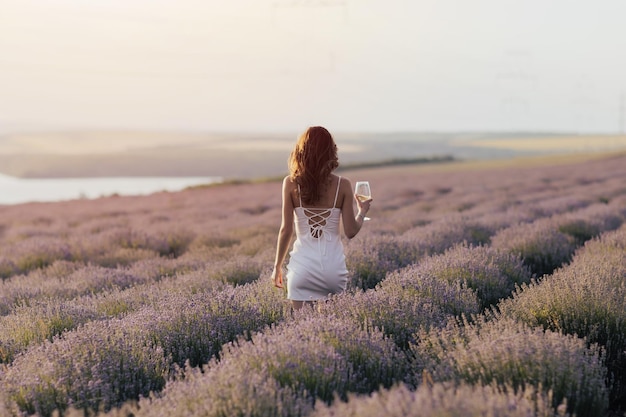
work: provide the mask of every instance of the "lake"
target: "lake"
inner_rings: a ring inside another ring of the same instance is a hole
[[[51,202],[86,198],[91,199],[113,195],[145,195],[162,191],[179,191],[191,186],[220,182],[223,180],[218,177],[130,177],[84,178],[27,179],[16,178],[0,174],[0,205],[16,204],[30,202]]]

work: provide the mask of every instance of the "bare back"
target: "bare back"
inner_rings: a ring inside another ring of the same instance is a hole
[[[339,182],[341,177],[331,173],[330,179],[323,188],[321,198],[315,204],[307,204],[303,202],[302,206],[310,208],[341,208],[344,200]],[[292,202],[294,207],[300,207],[300,197],[297,185],[294,184],[292,193],[291,193]],[[337,191],[339,188],[339,195],[337,195]]]

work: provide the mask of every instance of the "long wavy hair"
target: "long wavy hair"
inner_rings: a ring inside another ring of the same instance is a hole
[[[310,127],[303,133],[299,137],[295,147],[290,156],[288,164],[291,179],[295,182],[300,185],[300,189],[302,201],[307,204],[314,204],[318,202],[331,174],[339,165],[337,153],[337,147],[331,134],[323,127],[319,126]]]

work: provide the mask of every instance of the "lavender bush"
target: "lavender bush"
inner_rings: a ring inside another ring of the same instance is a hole
[[[363,239],[351,242],[345,245],[346,258],[347,267],[349,271],[349,287],[353,289],[367,289],[374,288],[381,280],[385,278],[386,273],[410,264],[414,262],[418,259],[419,255],[414,246],[406,242],[403,242],[391,236],[381,235],[370,235]]]
[[[349,292],[335,296],[320,306],[322,310],[358,321],[364,326],[373,325],[392,338],[400,348],[406,349],[413,340],[419,329],[443,326],[450,316],[470,315],[479,312],[479,304],[475,293],[460,282],[448,282],[431,275],[421,275],[416,264],[392,272],[372,290]]]
[[[259,277],[267,268],[267,263],[261,262],[257,260],[242,256],[238,256],[230,259],[222,264],[214,265],[211,266],[211,271],[207,271],[209,278],[212,279],[235,285],[242,285],[256,281]]]
[[[182,254],[195,236],[190,232],[182,230],[177,230],[170,232],[153,232],[154,228],[147,229],[148,231],[127,227],[118,227],[104,230],[98,235],[93,244],[82,248],[81,256],[86,257],[100,259],[97,255],[102,254],[102,249],[113,248],[133,249],[135,250],[140,249],[156,253],[159,256],[172,257],[176,257]]]
[[[343,294],[334,298],[322,306],[323,310],[345,317],[358,322],[363,326],[373,326],[383,331],[387,336],[391,337],[399,348],[406,348],[416,332],[422,327],[438,326],[445,322],[446,315],[441,308],[433,304],[428,297],[411,297],[411,293],[397,289],[389,289],[388,291],[370,290],[363,292],[358,292],[353,295]]]
[[[28,239],[13,243],[3,254],[4,258],[3,265],[14,265],[14,271],[8,271],[6,266],[2,269],[5,269],[4,275],[7,276],[7,272],[14,274],[21,274],[50,265],[57,260],[68,260],[72,258],[70,247],[64,239],[55,237],[38,237],[35,239]]]
[[[1,379],[9,400],[14,403],[23,413],[51,416],[55,409],[64,410],[70,406],[94,410],[110,408],[128,399],[148,395],[151,391],[161,389],[167,380],[168,363],[160,348],[146,344],[147,338],[142,333],[140,325],[129,326],[129,320],[87,323],[80,331],[69,332],[53,342],[46,341],[16,358]]]
[[[532,272],[538,276],[551,273],[557,268],[570,261],[577,246],[574,238],[559,231],[552,219],[542,219],[529,223],[522,223],[499,231],[492,239],[492,247],[509,251],[514,254],[519,255],[530,268]]]
[[[4,258],[5,257],[0,257],[0,280],[4,280],[17,273],[17,268],[15,264],[12,260]]]
[[[108,417],[203,417],[219,416],[264,417],[281,417],[306,416],[312,411],[311,398],[298,395],[291,387],[283,386],[265,372],[260,372],[244,363],[240,365],[236,364],[213,367],[201,370],[197,368],[186,371],[184,380],[171,381],[162,393],[162,395],[140,400],[139,405],[127,403],[118,409],[114,409],[105,414]],[[81,410],[74,410],[67,417],[78,417],[83,415]]]
[[[153,344],[162,348],[165,354],[174,363],[183,366],[187,363],[191,366],[198,366],[207,362],[221,350],[222,345],[243,335],[249,337],[253,331],[257,331],[281,318],[283,312],[282,303],[278,293],[274,292],[274,307],[267,310],[262,308],[263,304],[255,302],[257,285],[252,288],[227,288],[218,292],[195,294],[191,296],[176,296],[163,299],[160,304],[158,314],[152,314],[146,321],[147,332]]]
[[[623,406],[626,396],[626,353],[624,349],[626,342],[626,230],[622,228],[588,242],[576,255],[570,265],[540,282],[525,286],[510,299],[502,302],[498,307],[502,315],[515,318],[533,326],[537,326],[586,338],[589,343],[597,343],[605,348],[612,407]]]
[[[410,266],[390,274],[369,297],[364,297],[366,302],[358,313],[363,317],[380,327],[394,339],[398,345],[404,349],[413,341],[419,330],[443,326],[449,317],[474,314],[481,310],[475,292],[458,282],[451,283],[426,275],[419,275],[415,266]],[[346,307],[346,311],[350,311],[351,307]]]
[[[536,218],[541,217],[550,217],[555,215],[579,210],[589,206],[592,202],[592,198],[590,198],[588,193],[581,193],[580,195],[570,194],[566,195],[546,196],[545,198],[537,199],[532,208],[537,215]],[[552,193],[553,190],[549,190],[548,193]]]
[[[213,361],[200,373],[191,369],[189,376],[168,385],[161,396],[140,401],[136,409],[127,411],[136,416],[218,416],[229,415],[252,416],[298,416],[307,415],[318,401],[331,403],[337,394],[346,399],[348,392],[370,393],[381,385],[389,387],[402,376],[406,367],[405,356],[395,349],[395,345],[374,329],[365,329],[350,320],[330,319],[311,310],[297,315],[296,319],[254,335],[250,342],[244,341],[229,346],[218,361]]]
[[[531,273],[529,269],[517,255],[485,246],[479,246],[457,245],[440,255],[424,258],[414,270],[416,276],[429,276],[437,280],[442,280],[452,283],[458,283],[475,291],[480,302],[481,310],[497,303],[500,299],[510,296],[517,286],[530,281]]]
[[[48,268],[34,271],[25,276],[14,276],[3,283],[0,295],[0,312],[8,313],[12,310],[13,306],[21,304],[29,304],[34,300],[52,298],[69,300],[82,295],[126,288],[147,282],[141,277],[133,276],[123,269],[114,269],[97,266],[87,266],[81,267],[74,265],[68,267],[66,263],[60,265],[56,262]]]
[[[80,325],[102,317],[92,306],[84,306],[68,302],[51,301],[39,301],[29,306],[18,306],[10,316],[0,317],[0,363],[10,363],[18,353],[25,351],[31,345],[41,343],[46,340],[51,341],[56,336],[67,330],[73,329]]]
[[[502,389],[496,386],[475,386],[463,384],[459,386],[438,383],[433,385],[425,384],[413,391],[405,385],[400,385],[374,393],[370,396],[361,396],[351,395],[348,402],[337,402],[329,406],[320,403],[310,417],[332,417],[336,416],[349,417],[470,417],[546,417],[567,416],[564,403],[555,410],[552,406],[551,393],[545,394],[530,386],[516,394],[510,389]]]
[[[531,328],[512,320],[503,319],[494,321],[479,320],[475,323],[452,324],[443,331],[438,329],[422,335],[418,344],[412,347],[416,358],[415,365],[417,373],[427,372],[437,381],[453,381],[458,384],[464,383],[485,385],[496,384],[503,389],[510,387],[516,392],[530,386],[539,387],[546,392],[551,391],[553,396],[552,406],[556,407],[566,399],[568,412],[582,417],[604,415],[608,408],[608,391],[605,383],[606,371],[599,351],[596,346],[588,347],[583,339],[537,328]]]
[[[557,223],[559,231],[571,236],[575,239],[578,245],[581,245],[592,238],[600,235],[601,233],[619,228],[624,220],[624,216],[612,207],[603,204],[596,204],[574,212],[570,212],[557,218]]]
[[[171,292],[161,297],[158,305],[143,308],[118,320],[91,322],[54,340],[34,347],[15,359],[2,379],[6,385],[10,400],[25,412],[50,415],[54,409],[64,410],[69,406],[94,410],[111,408],[128,399],[135,399],[161,389],[174,364],[182,365],[186,363],[197,365],[207,362],[220,351],[223,344],[240,336],[246,336],[281,318],[284,311],[282,297],[266,285],[253,284],[215,293],[204,293],[189,297]],[[257,303],[258,296],[264,296],[263,302]],[[93,389],[86,387],[96,382]]]
[[[138,283],[142,282],[151,283],[157,282],[167,277],[171,277],[206,268],[206,261],[202,262],[198,260],[178,258],[153,257],[143,260],[139,260],[130,264],[125,270],[131,276],[136,277]]]
[[[489,243],[496,230],[487,224],[461,215],[449,216],[423,227],[419,227],[406,231],[399,240],[408,242],[412,244],[417,248],[417,252],[426,255],[438,254],[443,252],[453,246],[464,242],[469,245],[479,245]]]
[[[370,235],[356,242],[350,242],[347,246],[346,251],[347,265],[350,272],[350,288],[368,289],[373,288],[384,278],[386,273],[418,261],[425,256],[440,253],[458,243],[478,244],[487,243],[494,231],[490,228],[481,223],[472,221],[464,217],[452,217],[421,227],[417,227],[408,231],[399,239],[393,236],[385,235]]]

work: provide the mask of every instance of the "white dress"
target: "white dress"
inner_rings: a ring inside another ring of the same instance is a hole
[[[288,299],[296,301],[309,301],[323,299],[330,294],[335,294],[345,290],[348,277],[343,246],[340,235],[340,229],[341,209],[336,207],[339,186],[341,178],[339,178],[335,199],[332,208],[303,208],[300,196],[300,206],[294,208],[296,237],[287,267],[287,279]]]

